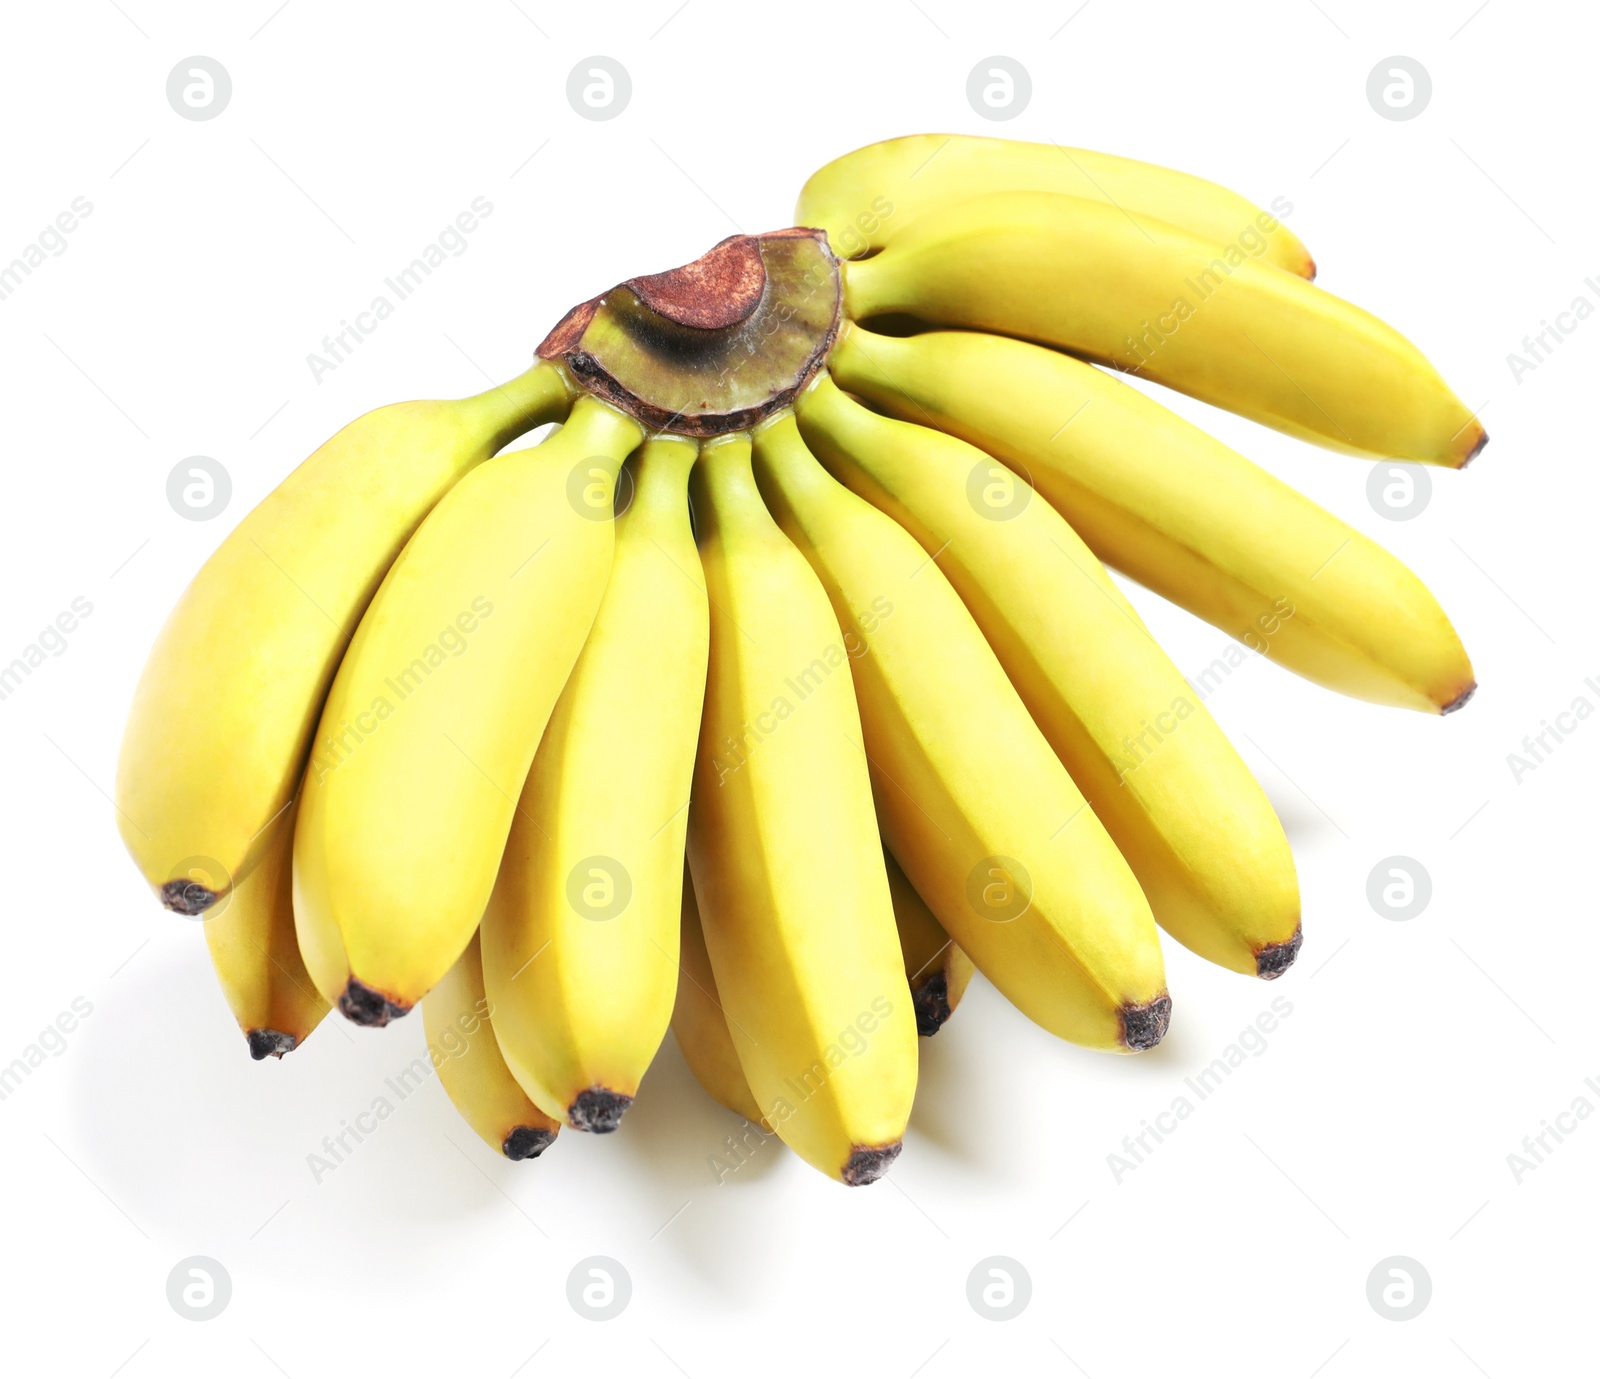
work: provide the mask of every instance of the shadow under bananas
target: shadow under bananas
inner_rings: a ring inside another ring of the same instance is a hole
[[[958,1009],[935,1036],[920,1039],[918,1084],[903,1163],[937,1154],[948,1157],[992,1186],[1009,1180],[1026,1181],[1010,1134],[992,1133],[987,1127],[1010,1126],[1014,1134],[1046,1133],[1049,1120],[1041,1108],[1071,1096],[1070,1088],[1095,1081],[1113,1059],[1120,1079],[1162,1086],[1191,1064],[1199,1051],[1183,1022],[1176,1020],[1158,1047],[1130,1057],[1075,1046],[1050,1035],[1013,1007],[980,972],[974,974]],[[1039,1069],[1042,1065],[1047,1085],[1041,1093]]]
[[[394,1038],[367,1038],[332,1015],[287,1058],[254,1063],[223,999],[199,934],[187,924],[157,936],[121,976],[94,995],[97,1019],[87,1023],[73,1062],[70,1101],[73,1118],[61,1145],[98,1189],[144,1234],[159,1242],[210,1241],[218,1254],[258,1250],[286,1225],[285,1239],[344,1229],[376,1198],[393,1221],[446,1220],[463,1205],[422,1190],[398,1158],[426,1125],[420,1108],[444,1095],[412,1066],[419,1056],[426,1062],[420,1021]],[[367,1264],[383,1271],[385,1250],[375,1247]],[[391,1108],[379,1118],[373,1107],[381,1097]],[[284,1266],[303,1271],[303,1254]]]
[[[290,1284],[309,1299],[355,1292],[368,1297],[426,1299],[436,1284],[418,1258],[448,1259],[490,1283],[505,1273],[506,1259],[516,1257],[558,1289],[573,1258],[611,1244],[597,1238],[590,1203],[604,1193],[642,1219],[663,1188],[620,1180],[618,1159],[590,1137],[566,1131],[540,1160],[512,1164],[486,1147],[456,1114],[429,1063],[420,1015],[379,1030],[353,1028],[333,1014],[284,1059],[253,1062],[216,984],[204,943],[185,925],[157,936],[122,975],[92,994],[96,1012],[69,1049],[69,1123],[46,1126],[64,1154],[142,1236],[175,1258],[197,1249],[220,1260],[236,1280],[263,1277]]]

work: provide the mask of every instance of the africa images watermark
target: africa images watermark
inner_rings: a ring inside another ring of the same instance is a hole
[[[1553,1118],[1542,1118],[1540,1132],[1524,1136],[1519,1149],[1506,1155],[1506,1162],[1516,1184],[1521,1186],[1525,1177],[1542,1166],[1561,1144],[1595,1113],[1597,1103],[1581,1093],[1574,1097],[1567,1108],[1556,1113]],[[1584,1078],[1584,1086],[1600,1101],[1600,1080],[1593,1076]]]
[[[67,1049],[67,1037],[76,1031],[80,1023],[92,1014],[94,1007],[87,997],[79,996],[72,1000],[68,1009],[62,1011],[8,1064],[0,1067],[0,1101],[4,1101],[16,1092],[27,1079],[50,1058],[60,1057]]]
[[[854,626],[844,630],[842,642],[829,643],[817,657],[783,680],[784,693],[775,694],[769,706],[741,725],[738,737],[726,734],[712,755],[711,764],[717,773],[717,784],[722,785],[734,773],[747,764],[754,749],[773,735],[826,681],[835,671],[871,650],[866,638],[894,613],[894,605],[884,595],[874,597],[868,608],[856,612]]]
[[[77,596],[8,664],[0,664],[0,702],[10,698],[35,671],[46,663],[46,658],[58,658],[70,647],[66,637],[78,630],[82,621],[94,612],[94,605],[84,596]]]
[[[1268,655],[1271,640],[1295,614],[1295,605],[1285,596],[1279,596],[1267,611],[1261,614],[1206,667],[1194,677],[1186,677],[1202,703],[1240,667],[1247,662],[1246,648],[1260,656]]]
[[[14,259],[0,269],[0,300],[5,300],[17,291],[21,284],[52,257],[60,257],[69,247],[68,236],[78,229],[81,222],[93,213],[95,207],[85,196],[76,196],[71,203],[40,231],[35,240],[26,245]]]
[[[794,1116],[805,1103],[824,1089],[834,1071],[867,1051],[879,1026],[893,1015],[896,1006],[887,996],[878,996],[824,1048],[809,1067],[782,1080],[782,1092],[773,1099],[771,1107],[754,1127],[747,1121],[743,1143],[749,1149],[749,1134],[758,1136],[757,1148],[770,1136],[777,1134],[777,1127]],[[726,1146],[730,1152],[729,1159],[724,1160],[715,1155],[708,1156],[708,1164],[715,1180],[720,1183],[750,1159],[752,1154],[741,1151],[730,1136]]]
[[[1554,356],[1557,350],[1596,310],[1595,303],[1586,295],[1579,293],[1566,309],[1556,313],[1554,321],[1542,318],[1540,331],[1523,337],[1522,350],[1508,353],[1506,360],[1514,381],[1520,386],[1524,375],[1535,371]],[[1584,280],[1584,286],[1600,300],[1600,283],[1592,276]]]
[[[720,1153],[707,1155],[707,1164],[717,1184],[723,1183],[736,1172],[754,1159],[755,1155],[776,1136],[771,1130],[766,1130],[746,1119],[741,1119],[741,1126],[737,1135],[727,1135]]]
[[[1208,1064],[1183,1080],[1188,1093],[1180,1093],[1173,1098],[1168,1108],[1141,1122],[1141,1131],[1124,1136],[1119,1149],[1107,1154],[1106,1162],[1116,1184],[1120,1185],[1126,1176],[1145,1163],[1158,1147],[1195,1113],[1199,1104],[1209,1099],[1232,1077],[1234,1071],[1265,1052],[1269,1046],[1268,1038],[1294,1011],[1293,1003],[1285,996],[1279,995]]]
[[[348,1118],[341,1118],[339,1131],[324,1137],[319,1148],[307,1154],[306,1162],[316,1184],[352,1157],[354,1150],[375,1133],[447,1060],[463,1056],[470,1049],[472,1037],[481,1033],[493,1037],[489,1025],[492,1008],[486,996],[481,998],[473,1009],[464,1012],[430,1037],[427,1055],[417,1057],[393,1075],[383,1079],[385,1091],[374,1097],[370,1105]]]
[[[324,375],[333,371],[352,356],[357,348],[407,299],[450,257],[460,257],[469,247],[467,236],[475,232],[483,220],[493,214],[494,205],[481,194],[473,199],[468,210],[461,212],[404,268],[383,280],[387,292],[375,295],[365,310],[356,313],[354,320],[342,319],[340,330],[324,336],[321,351],[308,352],[307,363],[314,380],[320,385]]]
[[[1600,680],[1587,676],[1582,684],[1589,694],[1578,693],[1566,708],[1553,714],[1552,719],[1542,719],[1540,732],[1523,736],[1520,750],[1507,753],[1506,761],[1515,783],[1520,786],[1526,776],[1537,770],[1595,711],[1595,702],[1589,696],[1600,699]]]
[[[1189,295],[1177,294],[1167,310],[1152,320],[1141,320],[1137,336],[1131,332],[1124,340],[1124,356],[1110,361],[1117,367],[1137,374],[1147,367],[1162,344],[1177,334],[1181,328],[1231,277],[1234,271],[1249,260],[1261,258],[1270,246],[1268,236],[1280,228],[1281,219],[1293,213],[1293,205],[1286,197],[1278,196],[1271,203],[1272,215],[1263,210],[1200,272],[1183,280]]]
[[[315,770],[318,783],[348,762],[362,743],[375,734],[406,700],[416,693],[447,660],[464,655],[469,648],[468,636],[495,612],[493,603],[481,594],[405,666],[384,679],[384,686],[395,695],[393,701],[386,694],[377,694],[370,705],[352,714],[338,726],[327,729],[315,744],[307,770]]]

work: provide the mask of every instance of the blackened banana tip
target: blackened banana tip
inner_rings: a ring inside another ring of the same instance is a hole
[[[502,1151],[507,1158],[514,1161],[536,1158],[555,1141],[556,1135],[552,1130],[527,1126],[517,1126],[506,1136],[502,1144]]]
[[[1487,445],[1489,441],[1488,432],[1480,430],[1479,438],[1472,448],[1463,458],[1457,468],[1464,469],[1478,456]]]
[[[246,1036],[251,1057],[258,1062],[270,1056],[280,1058],[297,1047],[298,1039],[294,1035],[267,1028],[250,1029]]]
[[[1125,1004],[1121,1009],[1124,1045],[1131,1051],[1144,1051],[1156,1046],[1166,1034],[1170,1022],[1171,996],[1164,992],[1144,1005]]]
[[[919,1036],[928,1037],[935,1035],[952,1014],[948,996],[948,984],[945,972],[941,970],[927,977],[912,993],[913,1006]]]
[[[842,1181],[850,1187],[872,1184],[885,1174],[902,1150],[902,1142],[897,1141],[888,1145],[873,1147],[855,1146],[841,1171]]]
[[[411,1008],[392,1002],[380,992],[352,977],[338,999],[338,1008],[341,1014],[356,1024],[371,1027],[384,1027],[391,1021],[407,1014]]]
[[[168,881],[161,886],[159,894],[162,905],[169,910],[188,917],[200,915],[217,901],[219,893],[190,880],[177,879]]]
[[[1453,699],[1440,708],[1441,716],[1453,713],[1464,707],[1477,691],[1477,684],[1475,681],[1470,684]]]
[[[568,1122],[577,1130],[600,1134],[612,1133],[618,1128],[623,1115],[632,1104],[633,1098],[596,1086],[579,1093],[568,1109]]]
[[[1297,957],[1303,942],[1303,931],[1299,924],[1289,940],[1280,943],[1267,945],[1256,952],[1257,976],[1266,980],[1275,980],[1292,966]]]

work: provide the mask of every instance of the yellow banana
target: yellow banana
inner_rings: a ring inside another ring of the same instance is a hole
[[[696,904],[692,881],[686,865],[682,884],[681,929],[678,986],[671,1024],[683,1057],[700,1085],[715,1101],[754,1124],[762,1122],[762,1113],[746,1081],[720,999]]]
[[[829,361],[837,383],[902,419],[940,428],[1024,474],[1100,559],[1303,676],[1357,698],[1439,714],[1461,706],[1475,689],[1472,667],[1450,622],[1421,581],[1393,556],[1316,504],[1127,384],[1088,365],[1039,346],[970,332],[937,332],[893,340],[851,327]]]
[[[623,476],[635,495],[616,523],[615,551],[608,584],[591,632],[549,722],[528,777],[481,930],[484,970],[501,1048],[515,1076],[538,1106],[579,1130],[615,1131],[670,1023],[677,981],[677,950],[687,813],[706,672],[708,639],[707,600],[687,507],[687,480],[698,446],[689,439],[666,437],[645,443]]]
[[[430,1060],[453,1104],[476,1133],[497,1152],[514,1161],[538,1157],[555,1139],[561,1126],[530,1101],[514,1079],[498,1047],[492,1016],[496,1013],[485,992],[479,938],[476,932],[449,971],[432,987],[423,1003],[423,1019]]]
[[[950,938],[886,848],[885,865],[904,964],[920,1036],[931,1036],[939,1031],[959,1003],[974,970],[972,960]]]
[[[702,1088],[715,1100],[754,1125],[761,1125],[761,1112],[748,1088],[716,989],[690,881],[686,875],[683,896],[679,983],[671,1025],[685,1060]],[[919,1034],[927,1037],[938,1032],[959,1003],[974,970],[971,960],[951,941],[886,849],[884,855],[892,904]]]
[[[562,429],[539,446],[500,456],[469,474],[439,503],[401,553],[364,616],[330,691],[306,775],[295,842],[294,891],[297,931],[308,969],[326,998],[357,1023],[382,1024],[409,1009],[453,965],[478,923],[491,891],[518,797],[546,722],[590,629],[609,574],[613,539],[610,497],[618,466],[643,435],[636,422],[595,399],[583,397]]]
[[[706,444],[690,485],[711,610],[711,658],[691,807],[688,851],[708,952],[743,1071],[766,1123],[809,1164],[852,1186],[881,1177],[899,1151],[915,1090],[917,1039],[876,828],[848,662],[828,600],[810,568],[769,517],[751,472],[749,436],[738,434]]]
[[[1240,254],[1238,260],[1175,226],[1084,200],[1070,207],[1052,193],[1022,192],[983,197],[916,220],[871,259],[844,264],[846,312],[854,320],[905,313],[936,324],[980,329],[1041,342],[1145,377],[1298,437],[1345,452],[1462,466],[1488,441],[1481,425],[1414,345],[1378,318],[1296,277]]]
[[[1019,191],[1060,193],[1168,222],[1218,246],[1233,246],[1306,279],[1316,276],[1309,250],[1278,218],[1223,187],[1193,175],[1122,157],[1059,145],[970,136],[929,134],[900,137],[868,145],[829,163],[809,178],[798,201],[795,224],[825,229],[836,254],[854,259],[879,250],[917,218],[986,194]]]
[[[893,854],[946,930],[999,989],[1028,1016],[1059,1037],[1099,1048],[1138,1050],[1159,1042],[1171,1011],[1157,930],[1136,879],[1033,721],[958,595],[911,535],[831,478],[808,452],[788,412],[756,431],[756,464],[761,493],[781,527],[811,563],[831,599],[850,654],[880,822]]]
[[[412,531],[451,486],[519,433],[566,414],[568,387],[558,367],[542,363],[503,386],[462,400],[401,403],[378,409],[349,424],[308,458],[231,532],[193,580],[160,632],[134,695],[117,772],[116,801],[121,836],[144,875],[170,909],[198,914],[245,876],[262,854],[268,826],[293,798],[329,684],[367,603]]]
[[[278,817],[270,826],[263,859],[203,918],[206,941],[227,1002],[246,1037],[252,1058],[280,1057],[300,1045],[330,1009],[305,969],[297,944],[292,905],[292,855],[295,810],[291,809]]]
[[[957,438],[870,412],[825,381],[803,400],[800,428],[813,451],[835,477],[893,517],[924,546],[960,593],[1030,713],[1134,871],[1159,923],[1188,947],[1233,970],[1274,978],[1289,967],[1300,945],[1300,904],[1292,853],[1271,805],[1200,700],[1156,642],[1100,563],[1058,513],[1001,464]],[[877,357],[875,348],[845,363]]]

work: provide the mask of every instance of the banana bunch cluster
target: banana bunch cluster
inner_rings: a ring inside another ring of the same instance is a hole
[[[1150,1049],[1171,1013],[1158,929],[1228,970],[1274,979],[1292,964],[1302,940],[1295,863],[1267,797],[1105,569],[1112,566],[1303,676],[1362,699],[1443,714],[1466,701],[1474,673],[1449,621],[1419,579],[1380,547],[1112,373],[1126,370],[1327,447],[1459,468],[1485,444],[1482,428],[1416,348],[1380,320],[1314,287],[1307,250],[1276,218],[1209,182],[1144,164],[1052,146],[927,136],[869,146],[822,169],[803,189],[795,229],[729,239],[692,265],[631,280],[567,313],[522,376],[473,398],[385,406],[338,432],[237,526],[197,576],[160,634],[132,706],[116,787],[123,838],[167,907],[200,916],[227,996],[257,1058],[294,1049],[329,1011],[380,1026],[420,1004],[440,1080],[475,1131],[511,1159],[538,1155],[561,1128],[614,1131],[670,1025],[704,1088],[843,1183],[873,1182],[898,1154],[916,1086],[917,1042],[951,1015],[975,966],[1029,1017],[1064,1040],[1115,1051]],[[537,446],[503,451],[518,434],[560,422]]]

